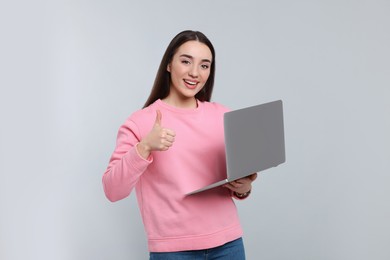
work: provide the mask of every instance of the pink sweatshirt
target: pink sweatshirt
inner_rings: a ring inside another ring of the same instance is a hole
[[[132,114],[120,128],[117,137],[117,144],[103,178],[104,191],[108,199],[113,202],[127,197],[135,187],[138,202],[148,239],[149,252],[168,252],[205,249],[215,247],[238,238],[242,236],[242,230],[235,205],[230,192],[227,188],[220,187],[194,195],[186,196],[185,194],[226,177],[225,155],[223,127],[223,115],[228,109],[216,103],[198,101],[198,107],[194,109],[181,109],[168,105],[159,99],[148,107]],[[161,126],[174,130],[176,134],[173,145],[168,151],[153,152],[147,161],[137,153],[136,145],[144,136],[148,134],[154,125],[157,108],[162,114]]]

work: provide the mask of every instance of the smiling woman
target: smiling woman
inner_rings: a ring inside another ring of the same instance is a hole
[[[169,73],[168,68],[179,48],[183,45],[189,42],[194,42],[205,45],[211,53],[211,59],[208,60],[209,71],[209,75],[206,82],[203,87],[202,90],[195,95],[196,99],[200,101],[210,101],[213,89],[214,82],[216,61],[215,60],[215,51],[213,46],[209,39],[201,32],[187,31],[183,31],[173,38],[171,42],[167,48],[160,64],[152,90],[150,95],[144,106],[145,107],[150,105],[158,99],[162,99],[168,96],[170,92],[171,78],[171,73]],[[182,61],[186,63],[188,61]],[[182,53],[185,55],[187,53]],[[194,58],[190,56],[189,58]]]
[[[135,189],[148,240],[150,259],[173,259],[215,259],[224,255],[226,259],[245,260],[244,246],[241,238],[242,230],[233,198],[242,199],[248,197],[256,174],[233,182],[228,185],[190,196],[184,195],[195,188],[207,185],[226,175],[226,168],[223,132],[223,114],[229,110],[221,104],[210,102],[214,82],[215,62],[215,52],[211,43],[204,34],[194,31],[185,31],[178,34],[170,43],[163,57],[150,95],[143,109],[133,113],[119,129],[116,147],[106,171],[103,176],[103,183],[105,194],[110,201],[117,201],[126,197]]]

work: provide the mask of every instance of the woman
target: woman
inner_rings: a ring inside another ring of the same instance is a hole
[[[240,199],[246,198],[251,190],[251,183],[257,178],[255,174],[220,187],[189,196],[184,194],[226,177],[226,173],[223,128],[223,114],[229,110],[220,104],[210,101],[213,88],[215,69],[215,52],[212,44],[204,34],[194,31],[183,31],[173,38],[163,57],[150,95],[143,109],[133,113],[119,129],[116,148],[112,155],[107,169],[103,176],[103,183],[105,194],[110,201],[116,201],[127,197],[135,186],[138,202],[148,239],[148,246],[150,253],[150,259],[205,259],[205,255],[210,259],[218,258],[239,260],[245,258],[242,236],[242,230],[235,205],[232,197]]]

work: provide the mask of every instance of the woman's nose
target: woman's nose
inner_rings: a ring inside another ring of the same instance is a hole
[[[198,68],[196,66],[192,66],[192,67],[189,72],[189,75],[192,77],[198,77]]]

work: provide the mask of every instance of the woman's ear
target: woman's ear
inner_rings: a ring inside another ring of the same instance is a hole
[[[167,66],[167,71],[170,72],[171,72],[171,66],[170,62]]]

